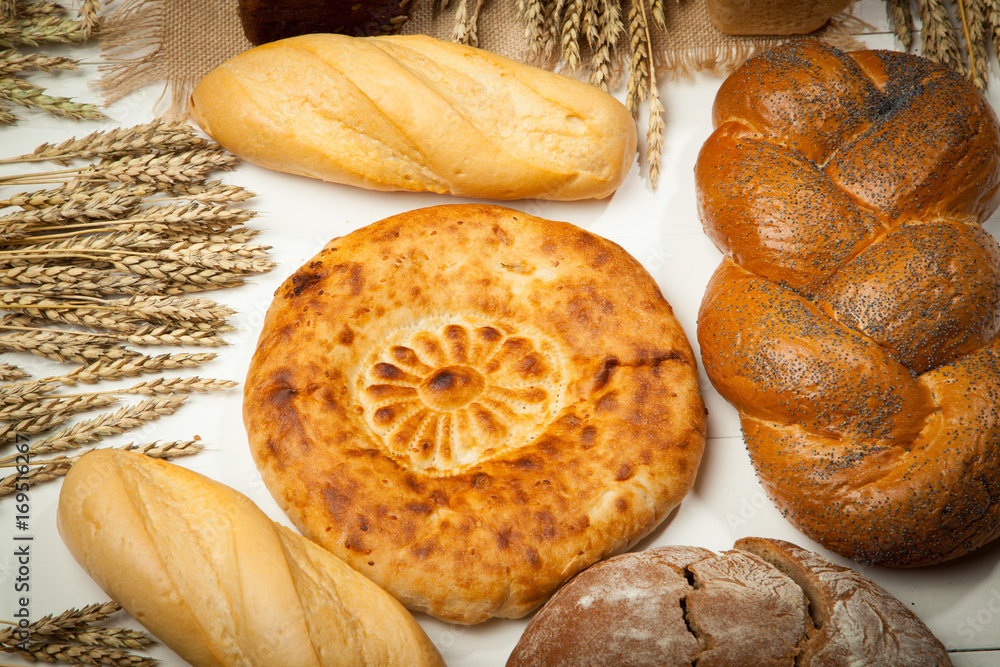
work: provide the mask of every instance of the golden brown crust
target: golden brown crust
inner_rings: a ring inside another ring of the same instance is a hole
[[[200,81],[192,93],[191,111],[202,128],[224,147],[247,161],[276,170],[369,189],[425,191],[499,200],[526,198],[569,200],[608,197],[621,185],[636,157],[636,126],[625,106],[603,90],[566,76],[522,64],[476,48],[420,35],[359,38],[323,33],[291,38],[258,46],[218,66]]]
[[[271,492],[305,532],[413,608],[466,624],[493,616],[518,617],[540,604],[561,583],[585,566],[628,547],[662,521],[688,491],[700,461],[705,419],[690,345],[652,278],[621,247],[569,224],[545,220],[497,206],[457,205],[421,209],[388,218],[333,241],[277,290],[247,377],[244,416],[254,457]]]
[[[444,666],[440,654],[413,617],[389,595],[323,549],[272,521],[243,494],[185,468],[138,454],[109,448],[91,451],[74,464],[61,489],[57,518],[59,531],[68,549],[97,584],[161,641],[189,663],[201,667],[279,664],[298,667],[331,667],[347,664]]]
[[[698,334],[706,372],[717,389],[740,410],[746,442],[761,483],[788,518],[812,538],[844,556],[890,566],[917,566],[954,558],[977,548],[1000,535],[1000,437],[995,406],[982,398],[1000,388],[997,335],[1000,330],[1000,247],[979,225],[1000,205],[1000,124],[985,99],[958,76],[924,59],[892,52],[860,52],[849,56],[816,41],[791,42],[751,61],[722,85],[715,106],[716,131],[703,147],[696,168],[699,208],[706,231],[726,256],[707,287],[699,314]]]

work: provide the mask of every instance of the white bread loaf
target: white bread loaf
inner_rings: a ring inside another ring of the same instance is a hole
[[[89,452],[73,466],[62,488],[57,515],[59,532],[70,551],[99,586],[162,642],[194,666],[280,665],[284,667],[341,665],[430,666],[445,664],[414,618],[396,600],[328,552],[269,519],[250,499],[230,488],[174,464],[114,449]]]
[[[630,114],[620,102],[600,89],[569,77],[519,63],[482,50],[421,35],[360,38],[333,34],[313,34],[276,41],[253,48],[218,66],[199,82],[191,97],[191,112],[204,130],[228,150],[249,162],[276,170],[369,189],[424,191],[499,200],[526,198],[569,200],[606,197],[614,192],[626,176],[636,154],[636,128]]]

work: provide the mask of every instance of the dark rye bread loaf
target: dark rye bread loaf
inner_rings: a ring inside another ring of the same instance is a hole
[[[734,550],[718,553],[696,547],[668,546],[617,556],[588,568],[559,590],[533,618],[508,660],[507,667],[592,667],[622,666],[691,667],[846,667],[850,665],[892,665],[896,667],[945,667],[952,665],[942,644],[909,609],[866,577],[788,542],[762,538],[747,538],[737,541]]]
[[[299,35],[317,33],[335,33],[356,36],[369,36],[395,33],[408,18],[413,8],[412,0],[238,0],[238,14],[246,37],[253,45],[257,45]]]

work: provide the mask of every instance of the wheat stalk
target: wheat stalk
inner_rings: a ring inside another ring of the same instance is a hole
[[[93,104],[79,103],[65,97],[47,95],[44,88],[37,86],[17,77],[5,79],[0,79],[0,98],[24,107],[33,107],[55,116],[76,120],[88,119],[93,120],[108,120]]]
[[[6,270],[0,269],[0,285],[15,286],[31,286],[32,290],[40,293],[54,295],[63,295],[69,292],[75,295],[96,296],[104,296],[120,294],[166,294],[170,289],[167,281],[138,275],[124,275],[118,272],[82,267],[69,264],[58,264],[45,266],[36,265],[26,266],[17,266]]]
[[[12,113],[7,106],[3,105],[1,100],[0,103],[0,125],[6,125],[8,126],[16,124],[20,120],[19,117]]]
[[[0,250],[0,265],[15,266],[47,261],[50,256],[58,257],[67,254],[81,254],[89,258],[91,254],[97,251],[102,253],[141,252],[154,254],[159,251],[168,249],[172,242],[150,229],[121,228],[113,227],[102,229],[96,234],[86,229],[77,229],[70,225],[57,227],[65,231],[54,233],[36,233],[52,228],[28,228],[33,232],[6,243],[7,250]]]
[[[24,630],[33,635],[40,635],[49,636],[68,631],[73,632],[87,628],[89,625],[107,620],[110,616],[121,610],[120,605],[112,601],[94,604],[79,608],[73,608],[56,615],[47,615],[29,624]],[[0,644],[14,643],[15,634],[20,632],[19,627],[11,622],[10,627],[0,629]]]
[[[192,128],[184,123],[158,120],[145,124],[94,132],[81,138],[73,138],[56,145],[44,143],[31,153],[0,160],[0,164],[46,161],[66,165],[73,159],[118,158],[160,152],[175,152],[215,146],[213,142],[197,135]]]
[[[188,228],[210,227],[225,228],[246,222],[256,216],[256,211],[232,207],[222,204],[197,201],[183,201],[173,204],[148,206],[135,215],[119,220],[117,224],[136,223],[164,223],[178,225],[182,224]]]
[[[16,206],[28,210],[57,206],[61,206],[74,202],[81,206],[94,199],[106,199],[110,195],[133,197],[140,199],[157,191],[155,187],[148,184],[134,184],[112,183],[81,188],[79,183],[67,182],[55,188],[11,194],[7,199],[0,200],[0,207]]]
[[[13,404],[39,402],[58,387],[60,382],[48,379],[14,382],[0,385],[0,406]]]
[[[229,185],[218,180],[205,183],[179,183],[174,186],[173,193],[180,197],[205,203],[215,203],[238,202],[254,197],[256,194],[239,186]]]
[[[557,58],[559,47],[559,38],[563,13],[567,0],[540,0],[543,4],[543,15],[542,34],[538,37],[542,61],[547,62]]]
[[[227,380],[207,379],[196,377],[170,378],[158,378],[150,381],[139,383],[125,389],[115,390],[119,393],[148,395],[218,391],[227,389],[237,386],[238,382]]]
[[[163,240],[155,233],[131,230],[118,230],[108,234],[82,236],[75,234],[24,237],[9,250],[0,250],[0,265],[15,265],[19,262],[30,262],[45,261],[48,257],[62,258],[75,255],[90,259],[97,259],[94,255],[131,253],[155,256],[155,252],[145,252],[132,249],[139,248],[154,249],[163,247]],[[32,243],[32,241],[43,241],[40,243]]]
[[[98,32],[100,27],[100,10],[101,4],[100,0],[83,0],[79,10],[78,22],[80,29],[84,36],[84,41],[88,40]]]
[[[39,17],[53,15],[63,16],[66,12],[65,6],[53,0],[35,0],[30,2],[26,2],[21,0],[15,0],[18,15],[24,18]]]
[[[226,244],[210,244],[206,243],[187,249],[161,251],[155,256],[160,260],[179,263],[227,272],[245,274],[266,272],[271,270],[275,264],[256,253],[250,246],[243,246],[236,250],[230,250]]]
[[[14,225],[22,226],[22,231],[48,231],[56,224],[59,229],[67,227],[79,228],[92,221],[103,221],[114,220],[131,212],[140,204],[140,198],[127,194],[106,192],[91,198],[73,200],[61,205],[20,210],[0,218],[0,229],[6,229]]]
[[[119,334],[122,341],[135,345],[168,346],[187,346],[218,347],[225,346],[229,344],[226,340],[217,335],[218,327],[208,331],[190,327],[178,327],[174,325],[146,325],[133,332]]]
[[[18,333],[0,335],[0,347],[8,346],[19,351],[30,351],[43,356],[49,356],[32,348],[34,341],[24,342],[24,339],[37,335],[62,349],[79,348],[98,349],[109,358],[120,356],[136,356],[135,352],[121,348],[117,353],[114,348],[120,343],[139,345],[189,345],[212,347],[228,345],[227,341],[216,335],[217,327],[207,331],[197,327],[178,326],[174,324],[158,325],[149,323],[132,331],[120,332],[109,331],[95,332],[69,331],[38,326],[42,321],[27,315],[0,325],[0,330],[12,330]]]
[[[94,625],[103,622],[122,609],[116,602],[107,602],[68,610],[58,615],[48,615],[22,628],[15,623],[8,623],[10,627],[0,630],[0,650],[10,653],[16,653],[36,659],[42,655],[46,661],[56,661],[61,659],[76,660],[82,656],[57,649],[54,653],[45,647],[53,645],[77,645],[127,650],[144,648],[156,643],[147,633],[127,628]],[[91,659],[108,657],[101,654],[87,654],[85,664],[96,664]],[[26,632],[27,640],[22,639]]]
[[[914,26],[910,0],[887,0],[887,11],[890,24],[896,37],[904,47],[904,51],[909,51],[912,45],[912,33]]]
[[[570,72],[575,72],[580,64],[580,44],[584,7],[584,0],[569,0],[563,17],[560,38],[560,43],[562,58]]]
[[[42,411],[15,422],[9,422],[0,428],[0,442],[9,443],[22,436],[31,436],[45,433],[63,424],[83,410],[68,410],[57,412],[46,412]],[[91,408],[105,407],[116,401],[115,397],[104,397],[80,403]]]
[[[139,656],[123,650],[99,646],[88,646],[77,644],[61,644],[33,643],[29,642],[24,650],[16,647],[3,649],[9,652],[14,653],[30,661],[59,662],[76,664],[107,665],[122,667],[153,667],[159,661],[143,656]]]
[[[103,334],[50,330],[22,326],[0,325],[0,329],[14,330],[14,333],[0,334],[0,348],[11,351],[26,352],[57,361],[84,363],[89,363],[97,359],[112,359],[136,356],[137,353],[118,346],[115,336]]]
[[[232,170],[238,161],[235,156],[217,147],[210,146],[172,153],[154,153],[125,156],[106,160],[85,167],[0,177],[0,184],[21,185],[83,181],[89,183],[148,183],[159,189],[169,189],[177,184],[202,181],[210,173],[217,170]]]
[[[162,378],[138,383],[129,387],[77,394],[65,394],[53,397],[48,395],[58,384],[54,382],[39,383],[39,388],[29,386],[24,394],[4,393],[4,403],[0,405],[0,421],[23,420],[48,416],[59,418],[90,410],[106,407],[118,401],[118,395],[144,395],[149,396],[200,393],[224,390],[238,385],[236,381],[208,379],[198,377]],[[7,457],[0,462],[11,459]]]
[[[955,0],[969,61],[969,66],[967,78],[979,91],[986,92],[989,72],[988,60],[989,54],[986,35],[987,21],[981,0]]]
[[[473,13],[469,8],[469,0],[460,0],[457,6],[451,39],[453,42],[475,46],[477,41],[476,28],[473,18]]]
[[[665,31],[666,27],[664,0],[650,0],[650,12],[653,23],[659,29]]]
[[[89,33],[79,22],[56,13],[41,13],[36,15],[20,15],[0,25],[0,47],[7,48],[18,46],[38,47],[43,44],[82,44],[88,39]],[[33,6],[24,3],[21,8]]]
[[[542,0],[518,0],[517,8],[523,22],[525,40],[534,59],[539,60],[543,53],[545,15]]]
[[[187,265],[175,262],[162,263],[155,259],[150,259],[135,255],[111,258],[113,266],[117,269],[145,278],[161,281],[167,284],[161,293],[169,295],[174,295],[186,292],[208,290],[235,286],[244,283],[244,272],[235,272]],[[267,266],[260,264],[258,268],[263,269]]]
[[[649,166],[649,176],[651,187],[654,191],[657,185],[661,163],[664,128],[664,118],[665,110],[661,100],[654,70],[651,63],[650,68],[651,83],[648,106],[649,114],[649,123],[647,133],[647,159]]]
[[[185,353],[163,354],[151,357],[145,355],[113,360],[99,360],[87,365],[81,366],[66,374],[53,378],[65,384],[85,383],[90,384],[105,380],[115,380],[165,370],[187,368],[194,368],[214,359],[217,355],[213,353],[201,352],[197,353]]]
[[[921,32],[922,42],[922,55],[943,65],[963,75],[967,75],[968,69],[961,55],[956,31],[941,0],[917,0],[918,8],[922,26]]]
[[[0,498],[12,495],[16,490],[64,477],[78,460],[88,452],[103,448],[96,448],[73,456],[56,458],[29,463],[30,468],[26,473],[20,472],[9,475],[0,480]],[[197,454],[204,449],[204,445],[196,441],[179,441],[162,444],[154,443],[139,445],[130,444],[116,449],[135,452],[152,458],[163,459],[170,459]],[[0,467],[14,467],[10,464],[3,463]]]
[[[205,298],[142,296],[113,300],[94,298],[82,300],[77,297],[57,298],[20,289],[16,290],[0,290],[0,307],[10,310],[15,310],[37,319],[45,319],[93,328],[101,328],[117,332],[124,328],[137,329],[143,324],[153,322],[181,324],[188,327],[199,328],[210,327],[219,333],[230,330],[223,322],[236,311]]]
[[[149,422],[174,413],[181,407],[188,397],[184,395],[176,396],[161,396],[157,395],[143,400],[135,404],[124,407],[117,411],[104,413],[53,433],[30,445],[28,454],[32,457],[44,454],[76,449],[109,436],[120,434]],[[0,436],[6,437],[12,430],[0,430]],[[13,460],[12,457],[6,457],[3,461]]]
[[[98,449],[116,449],[140,454],[157,459],[170,459],[193,455],[204,450],[204,444],[197,440],[162,442],[157,441],[151,443],[139,444],[131,443],[117,447],[95,447],[83,452],[68,456],[60,456],[41,459],[32,459],[29,455],[27,464],[17,462],[13,456],[5,457],[0,460],[0,468],[9,468],[21,465],[38,468],[49,468],[49,472],[57,466],[66,471],[85,454]],[[26,458],[22,454],[21,459]]]
[[[629,77],[627,82],[626,105],[632,115],[633,119],[638,119],[640,104],[647,98],[649,90],[649,53],[646,41],[647,29],[645,19],[644,0],[634,0],[629,4],[628,19],[629,46],[631,54]]]
[[[241,227],[212,230],[202,230],[197,233],[188,232],[180,225],[163,225],[154,223],[137,225],[136,229],[154,231],[162,235],[164,239],[179,243],[184,243],[189,245],[200,244],[222,244],[226,245],[241,244],[247,244],[259,235],[260,230]],[[264,251],[269,250],[270,246],[259,245]]]
[[[1000,61],[1000,0],[979,0],[979,4],[987,22],[986,27],[988,30],[993,48],[995,57]]]
[[[82,171],[81,178],[94,178],[100,180],[112,180],[124,182],[148,182],[163,186],[202,180],[212,171],[233,169],[238,161],[232,154],[215,147],[193,149],[165,155],[147,155],[129,156],[95,166]]]
[[[0,363],[0,381],[4,382],[21,380],[27,377],[27,374],[21,369],[11,364],[5,363]]]
[[[36,70],[51,73],[57,70],[75,70],[79,68],[80,61],[64,56],[51,56],[40,53],[33,53],[25,54],[11,49],[0,53],[0,76],[7,76],[31,70]]]
[[[0,405],[0,421],[11,422],[32,419],[44,416],[52,416],[73,415],[86,411],[106,407],[118,401],[119,397],[109,394],[90,394],[77,396],[44,398],[38,401],[27,401],[19,403]]]
[[[146,633],[129,628],[115,628],[97,627],[82,629],[74,631],[67,630],[53,634],[52,638],[55,642],[80,644],[90,646],[102,646],[111,648],[140,650],[156,642]]]
[[[611,73],[612,55],[618,45],[618,39],[624,28],[621,21],[621,16],[617,0],[597,0],[600,7],[600,13],[597,21],[600,27],[596,42],[593,47],[593,52],[590,65],[591,70],[590,83],[606,91],[608,90],[611,84]]]

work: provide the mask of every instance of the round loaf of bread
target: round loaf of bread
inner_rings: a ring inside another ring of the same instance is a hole
[[[506,667],[604,667],[611,664],[635,667],[746,667],[846,667],[850,665],[892,665],[896,667],[951,667],[945,648],[915,614],[870,579],[793,544],[778,540],[752,537],[737,541],[734,550],[718,553],[695,547],[667,546],[617,556],[589,567],[556,592],[532,619],[509,658]]]
[[[707,233],[726,256],[707,286],[699,314],[698,334],[706,373],[719,392],[739,409],[746,443],[763,486],[785,515],[806,534],[844,557],[889,566],[920,566],[967,554],[1000,535],[1000,293],[1000,246],[980,225],[1000,203],[1000,122],[984,98],[958,75],[925,59],[894,52],[844,53],[814,41],[802,41],[780,47],[750,61],[722,84],[713,111],[716,128],[701,150],[695,170],[700,215]]]
[[[413,8],[413,0],[238,0],[237,10],[245,36],[251,44],[256,45],[305,34],[324,33],[335,33],[356,36],[369,36],[395,33],[408,18]]]
[[[244,419],[253,455],[269,490],[302,531],[411,607],[459,624],[495,617],[519,617],[538,606],[565,580],[598,560],[623,551],[658,525],[689,491],[698,467],[704,442],[705,417],[692,349],[653,278],[619,246],[575,226],[489,205],[452,205],[419,209],[388,218],[334,240],[279,287],[268,313],[245,383]]]
[[[706,5],[708,15],[713,24],[722,32],[735,35],[802,35],[819,29],[831,18],[851,5],[854,0],[707,0]]]

